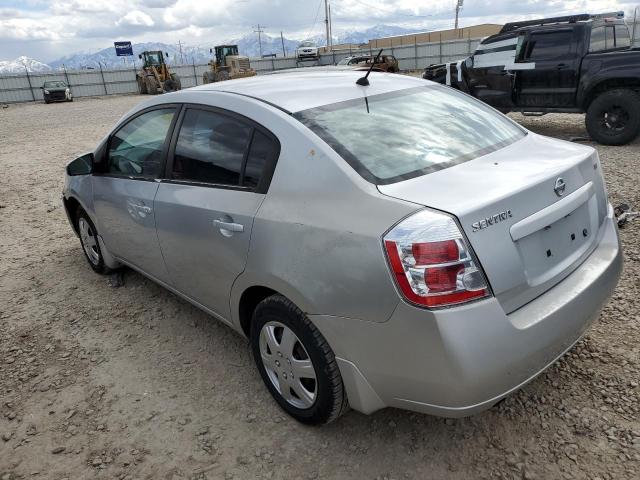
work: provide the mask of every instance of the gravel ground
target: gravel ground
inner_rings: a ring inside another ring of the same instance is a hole
[[[638,479],[640,474],[639,367],[640,220],[620,230],[625,250],[625,270],[619,286],[598,321],[572,351],[532,383],[482,415],[458,420],[447,420],[388,408],[369,417],[353,412],[325,428],[308,428],[288,419],[272,401],[252,363],[246,340],[137,273],[126,272],[124,286],[116,288],[90,270],[65,217],[60,200],[64,164],[75,155],[92,148],[122,114],[142,99],[136,95],[96,99],[81,99],[71,104],[29,104],[0,109],[0,427],[0,479],[178,479],[329,478],[352,479],[496,478],[505,479]],[[623,147],[598,146],[612,203],[623,201],[640,208],[639,142]],[[540,118],[513,117],[535,132],[562,138],[585,135],[582,115],[550,115]]]

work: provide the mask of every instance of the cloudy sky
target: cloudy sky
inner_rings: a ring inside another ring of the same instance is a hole
[[[256,24],[266,25],[265,32],[276,36],[282,30],[287,38],[302,38],[323,32],[324,0],[6,0],[0,0],[0,60],[13,59],[20,55],[26,55],[45,62],[74,52],[96,50],[107,47],[117,40],[154,41],[192,45],[209,44],[251,33]],[[334,34],[367,28],[377,24],[392,24],[429,30],[452,27],[455,0],[331,0]],[[506,20],[553,14],[623,10],[629,14],[640,0],[466,0],[461,15],[461,26],[482,23],[501,23]]]

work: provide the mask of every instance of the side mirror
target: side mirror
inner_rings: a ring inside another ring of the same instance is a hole
[[[467,57],[465,61],[465,65],[468,69],[473,68],[473,57]]]
[[[43,90],[44,90],[44,86],[41,86],[40,89]]]
[[[92,173],[93,171],[94,158],[93,153],[88,153],[77,158],[69,163],[66,168],[67,174],[70,176],[87,175]]]
[[[169,56],[168,52],[165,52],[166,57],[168,58]]]
[[[213,53],[213,49],[211,47],[210,49],[210,53],[212,54]]]
[[[142,59],[142,55],[140,54],[138,55],[139,59]]]

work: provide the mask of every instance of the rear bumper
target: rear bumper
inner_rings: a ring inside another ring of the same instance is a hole
[[[389,321],[380,323],[326,316],[310,316],[331,345],[338,358],[350,403],[354,409],[367,413],[389,406],[449,417],[465,416],[484,410],[534,378],[554,362],[578,340],[596,318],[616,286],[622,267],[622,256],[613,211],[609,205],[609,215],[600,229],[598,246],[582,265],[560,283],[526,305],[506,316],[495,297],[460,307],[434,311],[428,311],[400,302]]]

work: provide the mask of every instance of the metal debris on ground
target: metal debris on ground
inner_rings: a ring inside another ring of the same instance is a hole
[[[125,283],[124,278],[124,272],[120,270],[118,270],[109,275],[108,283],[110,287],[114,288],[118,288],[124,286]]]
[[[622,204],[614,208],[614,214],[617,219],[618,227],[624,226],[625,224],[639,216],[640,216],[640,211],[629,211],[630,207],[626,204]]]

